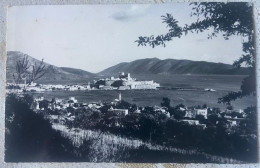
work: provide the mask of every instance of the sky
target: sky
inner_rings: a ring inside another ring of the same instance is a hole
[[[232,36],[229,40],[225,40],[221,35],[210,40],[207,39],[208,32],[189,34],[166,43],[166,47],[159,46],[154,48],[138,46],[134,41],[140,36],[158,35],[167,33],[168,29],[162,21],[161,16],[167,13],[172,14],[174,18],[178,20],[180,26],[186,24],[190,23],[197,18],[190,17],[191,7],[186,3],[168,3],[170,4],[136,5],[131,4],[125,5],[65,5],[61,6],[57,5],[47,6],[17,6],[9,7],[8,11],[7,36],[7,51],[19,51],[29,55],[39,60],[44,59],[45,62],[60,67],[69,67],[81,69],[95,73],[122,62],[128,62],[140,59],[156,57],[160,59],[184,59],[200,61],[220,62],[231,64],[242,54],[242,38],[239,36]]]

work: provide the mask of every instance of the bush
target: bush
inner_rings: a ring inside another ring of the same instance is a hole
[[[51,124],[40,115],[33,112],[30,108],[31,97],[27,95],[23,97],[19,97],[13,94],[9,94],[6,99],[6,124],[5,147],[5,162],[28,162],[51,161],[71,161],[75,159],[72,152],[73,148],[72,144],[66,139],[62,137],[60,133],[52,129]]]
[[[111,84],[111,86],[116,87],[124,86],[123,85],[123,81],[122,80],[118,80],[114,82]]]

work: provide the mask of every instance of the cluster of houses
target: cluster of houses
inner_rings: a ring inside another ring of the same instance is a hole
[[[199,119],[198,121],[197,117],[200,116],[204,119],[208,119],[208,112],[211,111],[212,111],[212,109],[207,107],[205,108],[194,108],[190,109],[186,107],[187,108],[184,108],[180,107],[180,110],[184,112],[185,112],[185,114],[184,119],[181,119],[181,121],[188,123],[191,125],[199,125],[203,127],[207,127],[206,126],[205,124],[200,124]],[[246,117],[246,113],[242,110],[241,109],[237,110],[232,110],[226,109],[217,114],[217,117],[224,117],[230,126],[237,126],[241,120],[242,121]],[[240,117],[236,116],[232,116],[232,113],[234,113],[239,114]],[[218,122],[219,121],[216,121],[216,125]]]
[[[18,93],[27,92],[41,92],[59,90],[71,91],[84,90],[95,90],[99,89],[100,90],[120,90],[141,89],[156,89],[161,86],[160,85],[160,84],[153,81],[139,81],[134,78],[130,77],[130,73],[126,74],[125,75],[123,71],[119,76],[118,78],[114,78],[114,77],[103,79],[95,80],[94,79],[93,84],[89,82],[86,84],[60,85],[62,84],[41,84],[33,83],[33,82],[29,84],[25,83],[23,84],[7,83],[7,92],[14,92]],[[117,83],[115,82],[120,82],[120,85],[116,86],[112,84]]]
[[[45,100],[44,97],[37,97],[39,98],[35,98],[33,103],[32,104],[32,109],[36,110],[37,111],[41,110],[42,111],[49,109],[52,110],[64,110],[70,107],[71,108],[75,109],[82,108],[90,109],[94,111],[99,111],[100,108],[104,106],[104,104],[100,102],[95,102],[87,104],[88,103],[79,103],[77,99],[74,97],[70,97],[67,99],[59,99],[57,98],[53,99],[50,101]],[[128,109],[121,109],[113,108],[111,105],[111,108],[107,111],[111,111],[116,113],[119,115],[128,115]],[[116,104],[116,103],[121,101],[121,92],[119,95],[119,98],[114,100],[111,104]]]
[[[45,109],[56,110],[67,109],[68,107],[77,108],[78,105],[79,107],[78,101],[74,98],[76,97],[71,97],[67,100],[63,99],[59,99],[57,98],[50,101],[45,100],[44,97],[37,97],[39,98],[35,98],[33,104],[32,103],[32,108],[35,110],[47,110]]]
[[[53,99],[50,101],[45,100],[44,97],[39,97],[34,99],[34,104],[33,102],[32,108],[37,111],[43,111],[47,109],[49,109],[53,111],[58,110],[64,110],[70,107],[70,108],[75,109],[81,108],[90,109],[93,111],[101,112],[101,108],[105,105],[101,102],[95,102],[87,104],[88,103],[79,103],[75,97],[71,97],[68,99]],[[197,117],[200,116],[204,118],[206,121],[208,118],[208,112],[213,109],[211,109],[207,107],[203,108],[195,108],[179,107],[178,111],[179,110],[181,111],[186,115],[182,118],[178,120],[181,122],[184,122],[190,125],[194,125],[204,127],[205,129],[206,125],[201,123]],[[236,111],[237,113],[242,114],[240,118],[232,116],[231,113],[235,111],[234,110],[225,110],[220,113],[218,117],[220,117],[221,113],[225,114],[224,115],[223,117],[228,121],[230,126],[234,126],[238,125],[241,120],[243,120],[246,115],[243,111],[243,110]],[[124,109],[114,108],[117,106],[112,106],[112,105],[116,105],[117,103],[121,102],[121,93],[120,93],[118,98],[111,102],[110,105],[111,105],[108,111],[108,112],[112,112],[117,115],[120,116],[124,116],[129,115],[129,109]],[[170,114],[167,107],[154,106],[153,109],[155,112],[165,114],[169,119],[171,116]],[[69,120],[74,120],[75,118],[75,114],[70,113],[72,112],[67,112],[65,118]],[[133,112],[131,113],[139,115],[144,109],[139,107]]]
[[[79,85],[79,84],[70,85],[52,84],[39,84],[35,83],[27,84],[19,84],[7,83],[7,91],[10,92],[42,92],[46,91],[63,90],[69,91],[84,90],[91,90],[90,84]]]

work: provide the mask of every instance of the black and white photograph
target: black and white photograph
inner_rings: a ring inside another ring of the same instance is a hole
[[[147,4],[37,5],[9,6],[7,12],[7,45],[5,111],[5,131],[4,158],[5,162],[85,162],[108,163],[196,163],[237,164],[258,163],[257,105],[256,78],[255,24],[253,14],[253,4],[249,2],[215,2],[183,3]]]

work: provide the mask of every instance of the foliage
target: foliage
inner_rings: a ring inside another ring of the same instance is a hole
[[[218,116],[219,109],[212,110],[212,114],[209,117],[206,128],[194,125],[190,125],[172,117],[168,117],[162,112],[157,111],[152,107],[146,107],[142,109],[140,114],[131,113],[125,117],[109,111],[103,113],[88,108],[80,107],[74,111],[77,115],[74,121],[66,121],[66,125],[71,128],[76,127],[84,129],[100,130],[102,132],[110,132],[116,135],[125,136],[129,138],[135,138],[155,144],[161,145],[170,148],[180,148],[190,150],[190,149],[215,155],[232,158],[248,162],[257,162],[257,156],[256,119],[256,107],[252,107],[245,109],[246,117],[237,127],[233,128],[227,127],[228,122],[224,117]],[[62,137],[59,132],[53,130],[49,122],[42,117],[44,116],[34,113],[30,108],[32,101],[31,95],[18,96],[14,94],[8,94],[6,101],[6,147],[5,160],[9,162],[26,161],[91,161],[95,158],[100,159],[104,159],[92,150],[91,147],[95,146],[95,140],[90,140],[84,141],[83,145],[79,148],[72,146],[69,140]],[[183,155],[171,153],[166,151],[158,152],[141,147],[138,149],[129,149],[122,146],[116,154],[107,157],[112,158],[118,161],[127,161],[134,162],[149,161],[159,153],[165,157],[165,161],[172,161]],[[196,155],[191,157],[197,162],[202,162],[206,160]],[[135,106],[124,101],[120,106],[130,108]],[[185,106],[181,104],[174,107],[170,106],[169,109],[178,109]],[[174,159],[169,157],[175,155]],[[64,113],[60,111],[56,113]],[[177,159],[178,161],[183,159]]]
[[[32,70],[28,75],[29,79],[28,83],[30,84],[35,81],[39,79],[45,75],[47,73],[46,68],[44,64],[43,60],[43,58],[39,64],[35,63],[36,64],[32,65]]]
[[[171,103],[170,99],[167,97],[163,97],[161,105],[163,107],[167,107],[170,114],[172,116],[176,119],[179,120],[179,119],[183,119],[185,115],[185,114],[186,113],[181,110],[180,109],[180,108],[184,108],[186,107],[182,104],[177,105],[174,107],[173,107],[170,105]]]
[[[26,78],[28,69],[30,68],[30,64],[28,58],[28,56],[24,56],[23,59],[16,62],[16,74],[17,75],[13,74],[14,81],[19,84]]]
[[[73,153],[73,147],[68,140],[62,137],[59,132],[53,130],[49,122],[42,117],[42,116],[35,113],[30,109],[31,98],[28,94],[23,97],[19,97],[15,94],[11,94],[6,97],[6,122],[5,149],[5,161],[10,162],[26,162],[53,161],[72,161],[74,158]]]
[[[133,112],[137,110],[137,108],[136,104],[131,104],[123,100],[119,101],[114,107],[120,109],[127,109],[130,111],[128,112]]]
[[[49,101],[45,100],[43,100],[39,102],[39,108],[41,109],[42,108],[47,109],[49,104]]]
[[[234,61],[233,65],[238,68],[244,65],[246,65],[251,72],[250,76],[246,77],[242,82],[241,87],[241,91],[237,92],[231,92],[227,95],[219,99],[219,103],[225,103],[230,104],[230,102],[242,97],[247,96],[251,94],[255,94],[256,89],[255,84],[255,56],[253,20],[252,18],[253,16],[252,6],[250,3],[242,2],[231,2],[227,3],[221,2],[204,2],[198,3],[194,2],[189,5],[193,6],[191,16],[197,18],[197,20],[189,25],[187,24],[181,28],[178,24],[178,20],[174,19],[172,15],[167,13],[165,16],[162,16],[163,23],[165,23],[169,29],[168,33],[154,37],[154,35],[149,37],[145,36],[140,36],[138,40],[134,41],[138,43],[138,46],[146,46],[147,44],[153,47],[161,45],[165,47],[166,45],[165,43],[173,40],[173,38],[182,38],[180,37],[189,33],[197,33],[206,31],[211,33],[208,34],[208,38],[211,39],[215,37],[220,34],[227,40],[233,35],[239,35],[243,37],[243,50],[244,54]]]
[[[99,85],[105,85],[106,84],[105,80],[99,80],[95,83],[95,87],[99,88]]]
[[[85,129],[101,130],[103,132],[109,132],[121,136],[125,136],[129,138],[137,138],[147,142],[154,144],[162,145],[168,147],[187,149],[192,149],[211,154],[226,157],[232,158],[248,162],[257,162],[257,148],[256,127],[256,111],[255,107],[247,108],[245,111],[247,116],[237,127],[230,127],[226,118],[220,115],[220,110],[216,108],[212,110],[207,120],[203,116],[197,117],[202,123],[206,124],[206,128],[195,125],[190,125],[180,121],[181,116],[177,117],[178,111],[175,110],[185,106],[181,104],[174,107],[171,106],[168,108],[173,109],[173,114],[171,117],[167,117],[164,113],[155,111],[154,107],[146,107],[142,109],[140,114],[131,113],[126,116],[122,116],[111,112],[102,113],[89,111],[84,113],[79,113],[80,115],[74,124],[80,128]],[[164,102],[169,98],[164,98],[162,102]],[[127,108],[131,108],[131,104],[128,104]],[[178,112],[185,114],[182,110]]]
[[[257,111],[256,106],[252,107],[249,107],[245,109],[246,116],[247,114],[246,120],[242,121],[240,124],[240,126],[242,134],[250,134],[254,136],[255,135],[257,135],[257,131],[256,127],[257,123]]]
[[[27,80],[29,85],[30,84],[35,81],[39,79],[45,75],[47,73],[45,65],[42,58],[41,62],[39,64],[35,63],[32,66],[29,60],[27,55],[24,55],[24,57],[16,62],[16,71],[13,75],[14,80],[16,84],[20,84],[23,79],[25,83]]]
[[[256,85],[255,76],[255,72],[251,72],[253,73],[249,76],[243,79],[240,89],[241,89],[241,91],[235,92],[230,92],[226,95],[221,98],[218,99],[218,102],[221,103],[227,103],[225,104],[230,105],[232,100],[233,101],[236,100],[236,99],[251,95],[252,93],[255,97],[256,93]]]
[[[170,99],[167,97],[163,97],[161,105],[162,107],[166,107],[169,108],[170,106]]]
[[[118,80],[114,82],[111,84],[111,86],[116,87],[124,86],[123,85],[123,81],[122,80]]]

